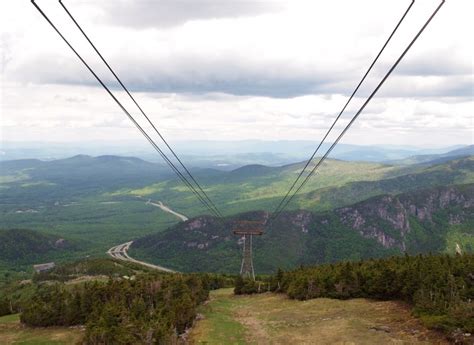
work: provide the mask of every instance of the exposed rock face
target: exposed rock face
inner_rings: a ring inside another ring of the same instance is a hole
[[[208,225],[210,221],[214,221],[213,220],[206,217],[197,217],[187,222],[186,227],[185,225],[185,230],[194,230],[204,228]]]
[[[62,238],[61,238],[57,240],[56,240],[54,244],[54,247],[59,248],[63,248],[67,247],[68,244],[66,240]]]
[[[407,235],[411,232],[410,218],[412,217],[423,223],[433,223],[433,213],[455,206],[461,208],[461,212],[449,214],[448,224],[459,224],[463,222],[465,212],[473,212],[474,200],[472,187],[462,191],[455,187],[442,187],[432,189],[419,191],[398,196],[387,195],[370,199],[351,206],[335,210],[341,223],[353,230],[357,231],[362,237],[374,239],[385,248],[397,248],[405,252],[407,245]],[[211,217],[202,216],[188,221],[185,225],[184,230],[194,232],[193,241],[183,243],[190,248],[205,249],[214,243],[222,240],[219,235],[209,230],[217,224],[217,220]],[[307,234],[316,218],[314,214],[305,210],[299,210],[286,213],[280,217],[280,221],[288,225],[288,230]],[[254,212],[232,219],[227,219],[229,231],[238,220],[250,217],[249,219],[265,221],[268,217],[268,212]],[[230,231],[226,235],[226,240],[235,240],[239,246],[242,242],[240,238],[229,235]],[[319,219],[319,224],[328,225],[328,219]]]
[[[301,210],[294,214],[291,220],[291,223],[296,227],[300,229],[303,233],[307,233],[309,225],[313,218],[311,212],[303,210]]]
[[[396,195],[381,195],[350,206],[316,214],[306,210],[283,211],[277,220],[264,227],[264,235],[253,238],[254,259],[261,272],[270,272],[279,267],[288,267],[346,259],[376,257],[395,254],[405,251],[411,253],[445,250],[446,229],[452,224],[463,224],[474,220],[474,184],[460,186],[446,187],[437,187]],[[168,265],[180,271],[215,271],[228,272],[230,266],[238,270],[241,261],[243,238],[233,233],[241,221],[265,221],[268,217],[268,212],[256,211],[226,217],[223,222],[211,216],[200,216],[181,223],[165,231],[134,241],[133,246],[155,258],[157,263]]]
[[[438,189],[429,194],[419,206],[411,204],[409,206],[410,215],[416,216],[421,221],[427,220],[432,221],[432,213],[450,206],[459,206],[464,209],[473,208],[474,200],[471,193],[464,194],[459,192],[455,187],[448,187],[443,189]]]
[[[420,191],[412,193],[411,195],[378,197],[349,207],[342,208],[336,211],[339,215],[342,223],[359,232],[363,237],[375,239],[386,248],[398,247],[402,250],[406,250],[406,236],[411,230],[410,221],[410,217],[414,217],[421,222],[433,222],[433,214],[438,211],[454,206],[461,208],[462,212],[448,215],[450,224],[460,224],[463,220],[463,213],[473,211],[474,199],[472,187],[463,193],[454,187],[444,187],[440,188]],[[395,233],[386,234],[389,227],[398,231]]]

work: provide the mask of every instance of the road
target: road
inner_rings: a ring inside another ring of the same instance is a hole
[[[150,199],[145,203],[148,204],[158,207],[164,211],[174,215],[183,221],[187,221],[188,219],[187,217],[181,214],[174,211],[165,205],[160,201],[159,201],[156,203],[151,201],[151,199]]]
[[[152,264],[134,259],[128,255],[128,250],[133,241],[130,241],[110,248],[107,252],[108,255],[116,259],[131,262],[162,271],[172,273],[176,273],[176,271],[166,268],[162,266]]]
[[[107,252],[108,255],[116,259],[131,262],[162,271],[171,273],[175,273],[177,272],[162,266],[152,264],[134,259],[128,255],[128,251],[133,241],[130,241],[110,248]],[[174,215],[182,221],[187,221],[188,219],[187,217],[179,213],[174,211],[159,201],[157,203],[153,202],[150,199],[145,203],[151,205],[158,207],[164,211]]]

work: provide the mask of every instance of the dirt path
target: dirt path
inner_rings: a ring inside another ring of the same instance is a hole
[[[448,344],[442,336],[423,327],[418,320],[412,317],[407,306],[394,302],[385,302],[362,299],[354,299],[345,301],[328,299],[316,299],[308,301],[289,300],[284,296],[271,293],[251,296],[233,296],[232,289],[222,289],[211,292],[211,301],[200,309],[205,318],[198,321],[190,334],[190,344],[197,344],[353,344],[375,345],[384,344]]]

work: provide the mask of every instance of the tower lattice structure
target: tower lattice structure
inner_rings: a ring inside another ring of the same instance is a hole
[[[234,234],[243,236],[243,255],[241,265],[240,274],[243,278],[247,278],[255,280],[255,274],[253,262],[253,236],[261,236],[263,233],[262,226],[262,222],[254,221],[240,221],[234,230]]]

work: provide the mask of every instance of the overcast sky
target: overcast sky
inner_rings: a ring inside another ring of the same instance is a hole
[[[254,1],[240,0],[63,0],[70,10],[165,136],[170,140],[205,139],[225,140],[256,139],[270,140],[291,139],[319,140],[337,114],[409,4],[409,0]],[[141,140],[140,134],[28,0],[2,0],[0,4],[1,112],[2,140],[53,141]],[[473,50],[472,39],[474,2],[470,0],[448,0],[437,16],[344,139],[343,143],[364,144],[400,144],[424,146],[442,146],[473,143]],[[434,0],[416,0],[412,11],[343,118],[340,128],[361,104],[439,2]],[[44,11],[107,83],[115,87],[116,83],[69,19],[56,0],[36,0]],[[113,89],[133,114],[139,114],[122,91]]]

